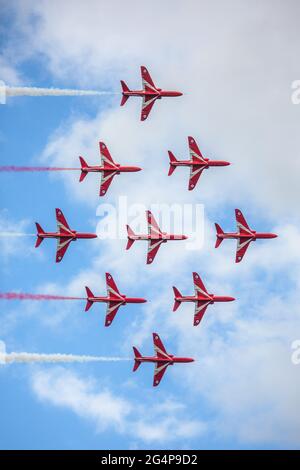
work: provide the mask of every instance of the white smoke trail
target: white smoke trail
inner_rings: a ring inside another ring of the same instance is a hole
[[[50,88],[28,87],[13,87],[5,86],[5,92],[7,97],[20,96],[77,96],[104,95],[108,95],[115,94],[117,93],[106,91],[83,90],[67,89]]]
[[[32,234],[19,232],[0,232],[0,237],[21,237],[32,236],[36,236],[36,234]]]
[[[69,354],[44,354],[21,352],[20,353],[16,352],[6,353],[6,347],[4,342],[0,340],[0,364],[25,363],[76,363],[99,362],[112,362],[125,361],[132,360],[129,358],[100,356],[75,355]]]

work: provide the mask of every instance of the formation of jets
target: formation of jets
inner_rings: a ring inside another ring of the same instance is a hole
[[[105,143],[101,141],[99,145],[101,160],[101,164],[96,166],[88,165],[84,158],[80,155],[80,183],[84,180],[88,173],[101,173],[99,196],[105,196],[115,176],[124,173],[138,172],[142,169],[137,166],[128,166],[119,164],[114,161]],[[169,169],[168,176],[172,175],[176,167],[190,167],[188,190],[193,190],[196,186],[203,171],[213,167],[221,167],[230,165],[228,161],[218,160],[212,160],[203,156],[194,138],[188,136],[189,160],[178,160],[171,151],[168,151],[169,159]],[[173,286],[174,298],[174,313],[183,302],[191,302],[195,304],[195,308],[193,324],[198,327],[209,305],[219,302],[226,302],[235,301],[234,297],[208,293],[206,288],[198,273],[193,271],[194,295],[182,295],[177,288]],[[166,90],[156,87],[146,67],[141,65],[142,90],[130,90],[124,81],[121,81],[122,92],[121,107],[125,104],[130,96],[137,96],[142,98],[141,121],[145,121],[148,117],[155,102],[163,97],[177,97],[182,95],[182,92]],[[105,321],[106,328],[111,325],[120,307],[129,304],[145,303],[146,299],[138,297],[129,297],[120,293],[111,273],[106,273],[107,296],[95,296],[89,287],[85,287],[86,291],[86,304],[85,311],[89,310],[94,303],[107,303]],[[215,245],[217,249],[224,239],[237,239],[236,263],[241,262],[251,242],[260,239],[269,239],[277,237],[276,233],[256,232],[249,227],[241,211],[237,208],[235,212],[237,227],[237,232],[224,232],[219,224],[215,223],[217,240]],[[141,240],[148,241],[147,264],[152,264],[162,243],[173,241],[187,240],[187,236],[183,234],[175,234],[163,232],[156,221],[154,215],[148,210],[146,214],[148,229],[148,234],[136,234],[127,224],[127,251],[135,241]],[[61,262],[71,242],[80,239],[88,239],[97,238],[96,233],[78,232],[70,228],[61,210],[56,208],[57,232],[45,232],[40,224],[36,223],[37,234],[36,247],[40,245],[45,238],[57,238],[56,263]],[[194,358],[184,357],[177,357],[167,352],[158,334],[153,332],[154,356],[142,356],[136,347],[133,347],[134,353],[134,367],[132,371],[136,371],[142,362],[153,362],[155,366],[153,386],[158,386],[169,365],[193,362]]]

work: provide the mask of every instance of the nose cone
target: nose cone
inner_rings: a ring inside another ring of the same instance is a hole
[[[225,301],[231,302],[229,301],[233,301],[237,300],[233,297],[228,296],[224,298],[227,300]]]
[[[177,95],[175,96],[182,96],[184,94],[181,92],[177,92]]]
[[[141,168],[136,166],[132,166],[130,171],[135,172],[141,171],[143,169]]]
[[[271,233],[270,236],[270,238],[276,238],[279,236],[276,234]]]
[[[187,362],[193,362],[196,361],[192,358],[187,358]]]
[[[188,236],[184,235],[182,235],[182,239],[184,240],[188,239]]]
[[[226,161],[224,161],[223,164],[223,166],[227,166],[231,165],[231,163]]]
[[[97,234],[89,234],[89,237],[87,238],[98,238]]]

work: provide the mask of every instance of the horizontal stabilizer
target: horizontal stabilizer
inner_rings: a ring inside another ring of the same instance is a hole
[[[139,359],[142,357],[140,353],[137,349],[138,348],[134,347],[133,348],[135,359],[134,364],[133,371],[136,371],[140,365],[141,363],[141,361]]]
[[[122,80],[121,79],[121,83],[122,91],[124,94],[125,91],[125,93],[130,91],[128,87],[124,81]],[[122,97],[120,105],[123,106],[125,104],[129,97],[130,96],[126,95],[123,94]]]
[[[181,298],[182,296],[178,289],[175,287],[173,287],[174,295],[175,299],[174,300],[173,312],[175,312],[177,310],[181,303],[177,298]]]
[[[217,237],[216,241],[215,248],[218,248],[222,242],[223,240],[224,239],[219,236],[224,234],[224,232],[220,226],[219,224],[215,223]]]
[[[94,303],[90,300],[89,299],[94,297],[94,296],[91,290],[87,287],[85,287],[87,296],[87,301],[85,309],[85,311],[88,311],[92,305]]]
[[[130,228],[128,224],[126,227],[127,228],[128,240],[126,248],[126,250],[130,249],[130,248],[133,244],[135,240],[130,237],[136,236],[135,235],[135,234],[131,228]]]
[[[173,153],[170,151],[168,151],[169,156],[170,164],[168,175],[168,176],[172,175],[172,174],[176,168],[177,167],[173,164],[177,162],[177,160]]]

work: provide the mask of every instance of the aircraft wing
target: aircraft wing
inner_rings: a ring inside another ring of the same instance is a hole
[[[146,211],[148,227],[148,233],[151,238],[159,238],[162,234],[162,233],[156,221],[156,220],[151,211],[147,210],[149,211]]]
[[[101,157],[101,162],[102,166],[110,168],[116,168],[116,165],[112,158],[108,149],[104,142],[99,142],[100,153]]]
[[[110,297],[118,297],[122,298],[122,297],[116,285],[112,276],[108,273],[106,273],[106,278],[107,292],[107,296]]]
[[[235,213],[237,226],[237,230],[241,233],[252,235],[252,232],[245,219],[242,213],[239,209],[235,209]]]
[[[155,102],[158,97],[158,95],[152,96],[154,95],[144,95],[143,97],[141,113],[141,121],[142,121],[146,120],[149,115],[152,108]]]
[[[105,320],[105,325],[106,327],[110,326],[114,319],[116,314],[117,314],[119,307],[124,303],[122,302],[117,302],[119,303],[112,302],[108,302],[107,310]]]
[[[167,359],[171,359],[171,358],[167,352],[158,334],[157,333],[153,333],[153,341],[155,353],[158,358]]]
[[[193,273],[193,278],[195,293],[196,296],[200,295],[209,297],[209,295],[198,273],[194,272]]]
[[[195,187],[204,169],[204,165],[203,167],[199,167],[198,165],[191,165],[190,168],[190,174],[188,190],[193,190]]]
[[[235,259],[236,263],[241,262],[252,240],[252,238],[250,237],[248,238],[238,238],[237,241],[236,260]]]
[[[56,261],[57,263],[62,261],[63,258],[68,248],[70,243],[72,240],[72,238],[59,238],[58,237],[57,242]]]
[[[194,326],[198,326],[204,315],[208,306],[210,303],[210,301],[197,301],[195,304],[194,324]]]
[[[190,136],[188,138],[189,151],[190,153],[190,158],[192,161],[196,161],[197,163],[202,162],[206,164],[206,161],[203,156],[194,138]]]
[[[114,176],[116,175],[117,171],[109,170],[103,170],[101,174],[101,180],[99,196],[104,196],[106,193],[112,181]]]
[[[145,66],[141,66],[141,73],[143,90],[147,92],[157,93],[157,89],[150,75],[150,74]]]
[[[147,264],[151,264],[153,262],[156,255],[160,246],[163,242],[163,240],[151,239],[153,240],[148,240],[148,247],[147,260]]]
[[[157,362],[155,366],[153,382],[153,386],[158,386],[161,381],[166,370],[170,363],[168,362]]]
[[[57,226],[58,232],[67,234],[69,233],[73,235],[73,234],[62,212],[59,208],[56,208],[56,216]]]

